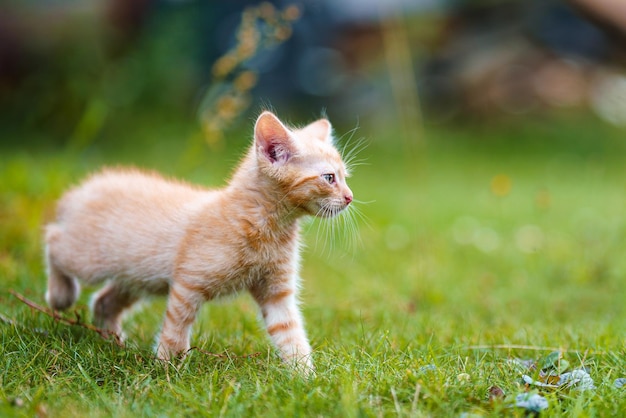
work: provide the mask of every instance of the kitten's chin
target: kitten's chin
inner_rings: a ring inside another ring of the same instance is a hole
[[[328,219],[332,218],[336,216],[336,213],[318,213],[314,215],[315,217],[323,219]]]
[[[331,207],[325,206],[327,207],[321,207],[316,210],[318,211],[311,213],[315,216],[319,218],[328,219],[332,218],[340,214],[343,210],[347,208],[347,206],[341,207]]]

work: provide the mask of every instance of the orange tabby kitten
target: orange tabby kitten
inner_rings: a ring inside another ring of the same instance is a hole
[[[292,362],[307,371],[312,369],[311,350],[297,303],[299,256],[299,219],[304,215],[333,217],[348,207],[354,197],[346,183],[346,168],[332,141],[331,124],[323,118],[301,129],[289,129],[272,113],[264,111],[256,121],[253,144],[226,187],[219,190],[207,190],[132,169],[110,169],[94,175],[64,195],[59,202],[56,222],[48,225],[45,236],[48,279],[47,302],[54,309],[66,309],[74,303],[79,293],[78,279],[88,284],[108,282],[93,298],[93,312],[96,324],[121,335],[121,314],[144,295],[168,295],[167,309],[156,351],[161,360],[184,355],[190,347],[190,329],[201,306],[205,301],[245,289],[249,291],[259,305],[268,333],[285,361]]]

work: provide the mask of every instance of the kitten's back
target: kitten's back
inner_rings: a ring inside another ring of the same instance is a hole
[[[167,180],[155,173],[147,173],[136,170],[113,170],[109,169],[94,175],[64,195],[58,206],[57,222],[48,226],[46,240],[59,266],[66,274],[92,283],[113,277],[136,273],[137,279],[148,281],[170,275],[176,250],[183,236],[188,219],[198,206],[214,198],[215,194],[180,182]]]

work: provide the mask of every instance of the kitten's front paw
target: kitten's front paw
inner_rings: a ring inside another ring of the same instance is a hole
[[[300,359],[296,364],[295,368],[297,372],[306,378],[310,378],[315,377],[315,368],[313,364],[309,355],[304,359]]]
[[[308,354],[303,356],[293,356],[289,358],[283,358],[283,361],[292,367],[297,373],[306,378],[315,377],[315,369],[314,365],[312,361],[311,354]]]
[[[176,349],[168,347],[161,343],[159,343],[157,347],[156,354],[158,360],[166,361],[166,362],[177,359],[182,361],[186,356],[190,348],[184,349]]]
[[[169,361],[170,359],[170,352],[163,345],[159,344],[157,347],[156,354],[158,360],[165,361]]]

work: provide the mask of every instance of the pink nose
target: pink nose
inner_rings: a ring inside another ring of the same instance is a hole
[[[347,195],[346,194],[345,199],[346,204],[350,204],[352,202],[353,198],[353,196],[351,195]]]

